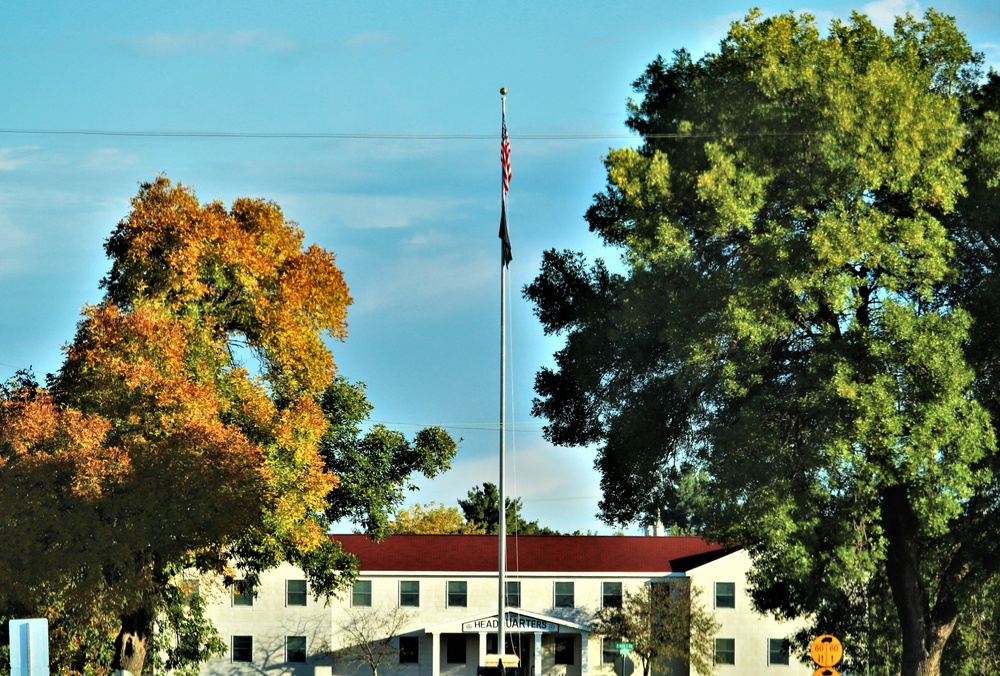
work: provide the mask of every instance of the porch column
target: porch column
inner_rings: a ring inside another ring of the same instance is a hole
[[[588,646],[589,633],[581,633],[581,676],[588,676],[588,655],[589,651]]]
[[[440,634],[437,632],[431,632],[432,647],[431,654],[431,676],[440,676]]]
[[[542,634],[539,632],[534,632],[534,648],[533,671],[534,676],[541,676],[542,672],[542,649],[541,644]]]
[[[487,648],[487,636],[486,632],[481,632],[478,634],[479,638],[479,649],[478,666],[485,666],[486,662]]]

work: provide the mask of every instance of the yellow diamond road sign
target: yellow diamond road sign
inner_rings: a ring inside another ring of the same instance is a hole
[[[810,647],[810,654],[814,662],[821,667],[832,667],[839,663],[843,656],[843,647],[839,640],[835,637],[827,633],[816,638],[812,643]]]

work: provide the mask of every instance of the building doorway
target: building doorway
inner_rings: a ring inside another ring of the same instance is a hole
[[[519,661],[519,667],[515,670],[508,669],[508,673],[517,676],[529,676],[532,672],[532,666],[531,662],[534,651],[534,634],[505,633],[505,641],[507,648],[505,654],[517,654]],[[498,638],[496,634],[486,634],[487,654],[499,654],[496,649]]]

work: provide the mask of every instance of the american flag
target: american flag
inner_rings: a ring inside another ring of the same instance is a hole
[[[501,157],[503,186],[503,193],[505,197],[509,189],[509,185],[511,178],[510,149],[510,144],[504,115],[502,122]]]
[[[501,215],[499,234],[502,243],[501,250],[501,260],[504,267],[508,266],[512,259],[511,247],[506,215],[506,198],[511,177],[510,152],[510,146],[506,128],[505,115],[502,116],[502,124],[501,156],[503,193],[502,192]]]

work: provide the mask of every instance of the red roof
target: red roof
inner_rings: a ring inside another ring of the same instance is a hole
[[[584,573],[658,573],[681,572],[724,556],[729,550],[698,537],[586,536],[507,536],[507,570],[511,572]],[[393,535],[381,542],[373,542],[366,535],[331,535],[331,538],[342,542],[345,550],[358,556],[362,572],[435,572],[452,571],[487,572],[496,571],[498,562],[498,537],[490,535]]]

